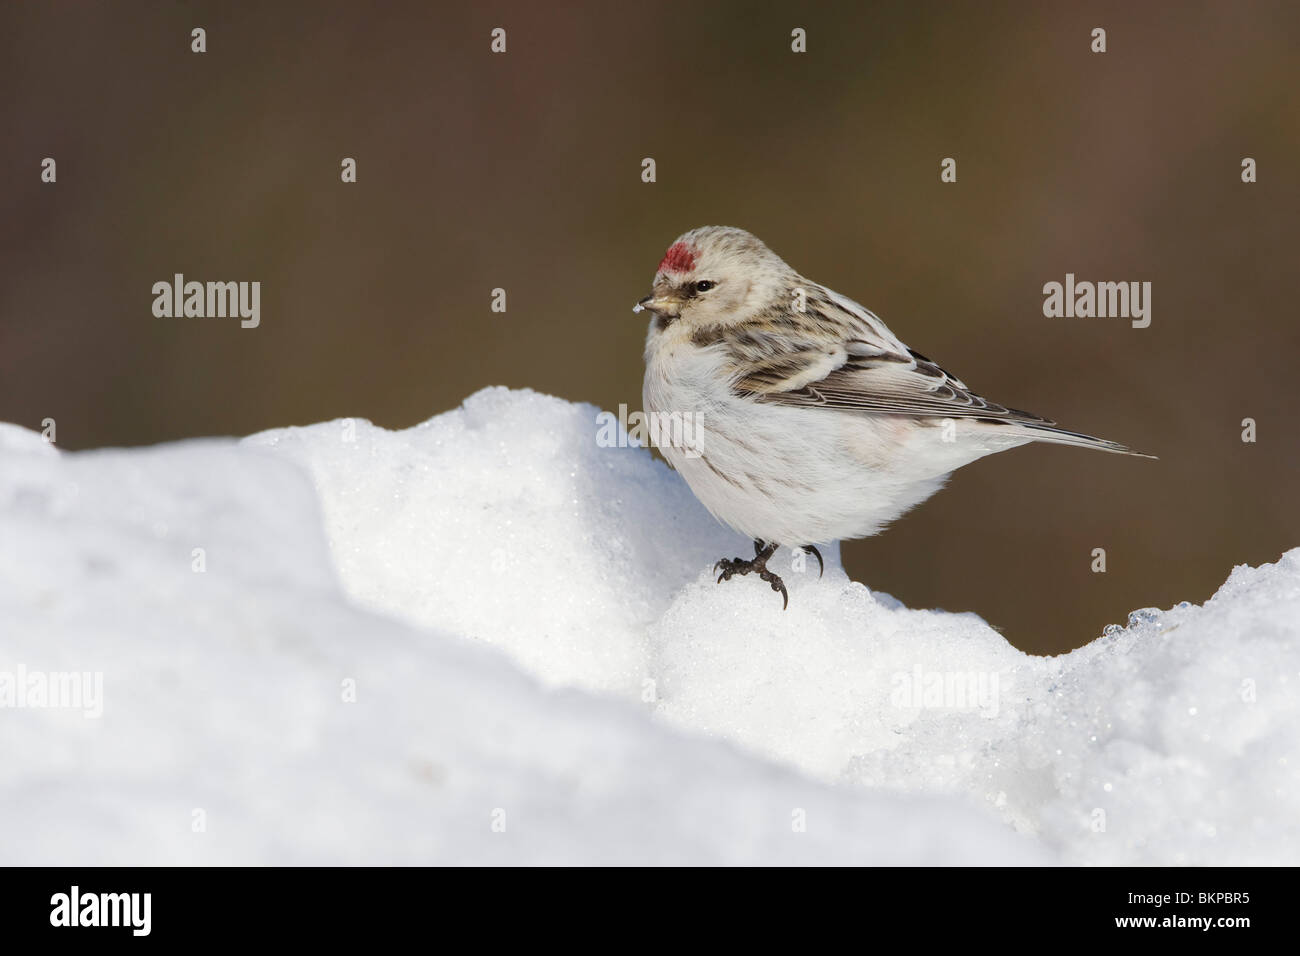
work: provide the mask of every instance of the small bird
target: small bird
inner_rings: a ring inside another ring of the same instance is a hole
[[[1049,419],[987,401],[930,359],[907,347],[874,313],[854,301],[802,276],[748,231],[732,227],[705,226],[687,232],[671,244],[658,266],[651,291],[633,310],[652,313],[645,350],[644,408],[651,423],[651,439],[712,515],[754,541],[755,557],[719,560],[718,581],[754,572],[789,602],[784,582],[766,565],[779,546],[803,548],[822,560],[813,543],[871,536],[937,491],[953,470],[989,454],[1037,440],[1146,457],[1120,444],[1059,428]],[[690,427],[670,430],[665,423],[685,420]]]

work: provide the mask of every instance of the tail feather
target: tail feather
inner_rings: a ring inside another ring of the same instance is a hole
[[[1156,456],[1146,454],[1132,449],[1119,443],[1045,424],[1026,423],[1018,427],[1018,431],[1035,441],[1095,449],[1113,453],[1158,460]]]

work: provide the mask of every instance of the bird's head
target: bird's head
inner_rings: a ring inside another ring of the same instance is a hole
[[[688,331],[727,326],[743,321],[778,300],[781,291],[794,273],[785,263],[752,234],[734,227],[707,226],[688,231],[671,244],[658,266],[650,294],[634,306],[634,312],[647,311],[652,313],[655,328],[661,331],[676,323]]]

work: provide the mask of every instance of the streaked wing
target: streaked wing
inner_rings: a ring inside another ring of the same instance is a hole
[[[780,389],[779,384],[759,381],[749,377],[736,381],[736,390],[751,394],[760,401],[781,404],[867,411],[875,413],[932,417],[973,417],[1049,425],[1055,423],[1040,416],[994,403],[970,391],[963,383],[923,356],[909,350],[906,356],[848,358],[845,363],[819,380],[797,388]]]
[[[1055,422],[1027,412],[1006,407],[982,398],[930,359],[904,346],[870,310],[820,287],[809,294],[807,312],[758,317],[753,327],[732,339],[736,373],[732,389],[763,402],[798,406],[821,407],[895,415],[978,418],[1048,425]]]

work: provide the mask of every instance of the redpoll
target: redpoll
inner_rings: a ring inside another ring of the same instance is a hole
[[[788,602],[786,587],[766,565],[779,545],[810,548],[811,543],[870,536],[937,491],[953,470],[986,455],[1036,440],[1138,455],[1122,445],[1059,428],[1048,419],[984,400],[934,362],[907,347],[869,309],[800,275],[749,232],[731,227],[701,227],[673,242],[658,267],[651,293],[634,308],[652,312],[645,352],[644,407],[652,423],[652,439],[710,513],[756,542],[753,560],[725,559],[716,565],[720,582],[736,574],[756,573]],[[664,426],[685,420],[690,441]]]

